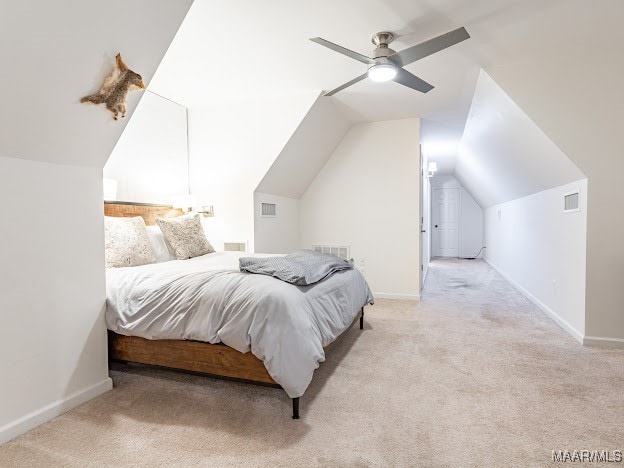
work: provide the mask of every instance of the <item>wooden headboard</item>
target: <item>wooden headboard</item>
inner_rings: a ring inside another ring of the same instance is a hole
[[[180,216],[184,212],[180,209],[175,209],[169,205],[165,205],[125,202],[108,202],[104,201],[104,212],[105,216],[118,217],[132,217],[141,216],[144,220],[146,225],[155,225],[157,217],[163,218]]]

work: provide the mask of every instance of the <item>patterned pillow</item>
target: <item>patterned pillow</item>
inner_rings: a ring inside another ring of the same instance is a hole
[[[200,218],[198,214],[194,214],[172,218],[157,218],[156,221],[168,242],[173,248],[177,259],[187,259],[214,252],[213,248],[206,238],[201,223]]]
[[[155,256],[153,250],[149,242],[145,222],[141,217],[124,218],[118,217],[105,217],[105,259],[107,268],[136,266],[155,263]]]

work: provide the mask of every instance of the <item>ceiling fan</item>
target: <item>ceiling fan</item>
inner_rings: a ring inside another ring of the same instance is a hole
[[[462,27],[398,52],[396,52],[387,46],[396,38],[392,32],[381,32],[374,34],[371,40],[376,47],[373,51],[370,58],[318,37],[309,40],[368,65],[367,72],[340,86],[324,94],[326,96],[331,96],[356,83],[368,77],[373,81],[380,82],[393,80],[398,83],[421,92],[426,93],[435,87],[409,72],[402,67],[463,41],[470,37],[466,29]]]

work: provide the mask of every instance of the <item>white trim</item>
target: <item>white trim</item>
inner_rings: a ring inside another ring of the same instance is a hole
[[[592,346],[614,348],[624,348],[624,339],[618,338],[601,337],[589,336],[585,336],[583,340],[583,345],[588,346]]]
[[[382,293],[377,293],[373,293],[374,298],[379,299],[388,299],[401,300],[420,301],[420,295],[416,294],[404,294]]]
[[[40,425],[45,423],[66,412],[100,395],[113,388],[112,378],[108,377],[106,379],[91,386],[78,391],[64,398],[55,401],[43,407],[0,427],[0,445],[5,443],[12,439],[29,431]]]
[[[459,221],[458,226],[458,249],[457,247],[458,254],[458,258],[462,258],[466,257],[463,251],[463,228],[462,230],[463,218],[462,214],[463,212],[463,196],[461,184],[460,183],[459,194],[459,210],[458,217]]]
[[[514,280],[502,271],[499,267],[494,264],[486,257],[482,258],[498,273],[514,287],[526,297],[541,310],[549,316],[556,323],[563,329],[577,340],[580,344],[584,344],[584,335],[573,327],[572,325],[562,318],[553,310],[547,306]]]

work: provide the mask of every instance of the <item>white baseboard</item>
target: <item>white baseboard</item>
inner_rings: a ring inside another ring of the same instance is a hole
[[[601,337],[589,336],[585,336],[583,340],[583,345],[590,346],[602,347],[617,348],[624,348],[624,339],[618,338]]]
[[[420,295],[401,294],[383,293],[377,293],[373,293],[374,298],[383,299],[408,300],[413,301],[420,301]]]
[[[584,335],[573,327],[572,325],[562,318],[553,310],[547,306],[523,287],[505,273],[497,266],[490,261],[487,257],[482,258],[506,280],[526,297],[541,310],[545,313],[559,325],[563,329],[573,337],[581,344],[585,344],[584,339]]]
[[[20,418],[0,427],[0,445],[5,443],[14,438],[27,432],[44,423],[49,421],[73,408],[82,404],[100,395],[113,388],[112,378],[107,377],[106,379],[91,386],[76,392],[64,398],[55,401]]]

